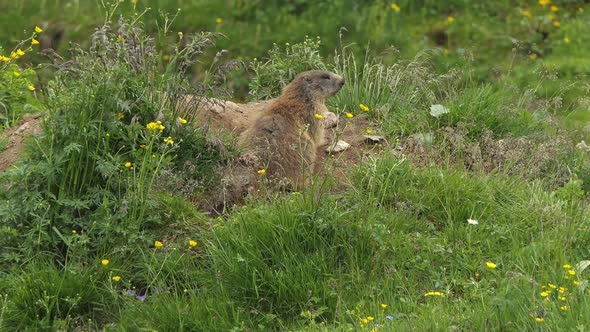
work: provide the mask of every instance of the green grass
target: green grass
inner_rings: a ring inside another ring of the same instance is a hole
[[[588,136],[588,88],[578,77],[586,73],[583,57],[588,50],[584,24],[590,11],[578,11],[583,2],[556,1],[561,28],[550,27],[549,10],[535,1],[474,3],[469,1],[399,1],[400,14],[386,2],[269,2],[149,1],[152,10],[140,15],[149,2],[139,0],[136,9],[129,0],[107,10],[96,2],[68,1],[10,2],[0,3],[0,45],[3,50],[26,49],[27,56],[0,63],[2,128],[13,126],[26,112],[43,112],[43,135],[30,140],[19,164],[0,176],[0,330],[215,331],[372,331],[379,324],[378,331],[476,331],[585,330],[590,324],[590,298],[586,265],[590,236],[588,193],[590,186],[589,152],[575,146]],[[390,142],[381,153],[372,153],[335,179],[329,177],[298,193],[265,192],[215,219],[198,209],[193,201],[220,186],[224,168],[238,153],[230,136],[221,146],[194,118],[195,102],[178,111],[178,96],[186,93],[225,98],[233,91],[235,98],[266,99],[274,96],[300,71],[317,68],[332,70],[346,78],[346,85],[327,105],[337,114],[354,113],[351,123],[363,121]],[[60,30],[64,36],[57,48],[67,61],[37,67],[40,57],[28,38],[54,38]],[[450,112],[436,117],[430,114],[431,106],[441,104]],[[100,28],[105,17],[124,16],[123,20]],[[66,56],[67,40],[81,44]],[[179,16],[160,16],[159,10],[175,13],[182,6]],[[32,35],[34,25],[43,25],[44,32]],[[192,33],[202,30],[224,33]]]

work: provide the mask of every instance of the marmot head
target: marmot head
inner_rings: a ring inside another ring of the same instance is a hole
[[[303,93],[315,100],[323,101],[337,93],[344,85],[344,79],[340,76],[334,73],[328,71],[315,70],[303,72],[296,76],[292,82],[285,87],[285,93],[293,92],[296,93]]]

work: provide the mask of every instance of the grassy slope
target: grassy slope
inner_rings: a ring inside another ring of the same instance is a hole
[[[286,7],[284,15],[275,15],[232,2],[207,6],[205,2],[159,1],[159,7],[184,10],[175,24],[178,30],[217,29],[230,37],[220,43],[247,58],[258,57],[275,41],[299,42],[305,29],[294,29],[303,21],[308,30],[332,41],[340,20],[312,21],[316,10],[341,18],[352,30],[345,41],[370,42],[379,49],[395,40],[402,49],[402,57],[412,57],[416,50],[433,44],[421,40],[425,32],[443,30],[449,34],[448,54],[440,53],[414,66],[397,62],[398,56],[378,58],[370,69],[354,73],[351,62],[335,67],[352,79],[333,105],[338,111],[356,109],[357,103],[369,103],[374,127],[393,140],[417,133],[434,133],[439,159],[433,159],[430,166],[419,167],[388,155],[372,157],[350,172],[351,186],[337,195],[320,186],[299,194],[263,197],[221,219],[206,219],[181,197],[162,194],[139,209],[149,215],[151,225],[127,243],[127,237],[138,232],[131,218],[121,217],[125,225],[106,210],[91,216],[100,224],[111,225],[102,230],[114,238],[96,252],[84,219],[72,221],[52,220],[64,240],[59,253],[47,252],[29,257],[3,271],[0,286],[0,327],[6,329],[83,329],[187,331],[214,330],[371,330],[376,323],[382,331],[416,330],[583,330],[590,325],[590,302],[587,288],[587,271],[571,276],[563,265],[588,260],[590,240],[585,188],[588,176],[582,165],[588,160],[572,147],[587,134],[581,129],[588,120],[583,88],[561,91],[568,79],[586,70],[582,59],[587,50],[583,23],[590,10],[580,14],[574,4],[562,8],[562,28],[550,32],[550,40],[518,51],[512,59],[507,36],[530,37],[522,13],[509,2],[475,5],[456,0],[445,6],[430,0],[422,7],[400,2],[403,15],[396,16],[384,3],[349,11],[347,2],[313,7],[296,20],[294,13],[304,9]],[[477,142],[486,128],[497,138],[522,137],[543,142],[561,139],[565,127],[570,129],[558,155],[534,178],[507,166],[488,173],[462,167],[468,150],[452,150],[453,142],[439,141],[445,126],[456,128],[466,125],[465,142]],[[64,27],[66,40],[84,40],[97,19],[95,3],[74,1],[62,6],[43,1],[2,3],[2,15],[15,20],[3,29],[1,45],[14,45],[23,26],[47,20]],[[468,69],[454,76],[445,69],[461,61],[463,46],[475,47],[475,60]],[[131,78],[129,91],[116,91],[123,95],[142,91],[144,76],[123,71],[115,73]],[[423,111],[436,102],[452,109],[451,116],[436,120]],[[373,82],[391,83],[394,76],[403,85],[392,95],[368,86]],[[535,73],[545,64],[554,64],[561,77],[555,82]],[[549,11],[532,2],[519,7],[532,10],[537,18]],[[2,241],[18,236],[21,228],[4,227]],[[276,25],[278,19],[288,32],[273,34],[263,23]],[[510,74],[497,78],[487,72],[493,65]],[[113,163],[122,164],[132,155],[115,153]],[[567,102],[559,106],[551,100],[560,91]],[[119,204],[118,197],[105,196],[100,203]],[[89,84],[84,100],[94,101],[95,93]],[[124,132],[119,127],[99,130],[99,134]],[[543,61],[528,59],[527,51],[538,52]],[[220,16],[222,5],[231,5],[228,14]],[[165,242],[164,248],[153,248],[155,240]],[[447,16],[457,17],[452,26],[445,22]],[[468,225],[467,218],[479,220],[478,226]],[[8,220],[7,208],[3,205],[0,215]],[[214,17],[223,17],[224,23],[215,25]],[[392,67],[392,76],[378,74]],[[424,296],[430,292],[441,292],[444,296]],[[83,234],[70,233],[74,224]],[[323,52],[337,45],[328,41]],[[195,248],[188,245],[191,239],[199,242]],[[571,43],[563,43],[564,36],[571,36]],[[536,123],[537,116],[551,119]],[[81,99],[72,91],[72,101]],[[144,301],[135,295],[148,295]],[[124,295],[126,289],[137,294]],[[522,95],[528,89],[533,96]]]

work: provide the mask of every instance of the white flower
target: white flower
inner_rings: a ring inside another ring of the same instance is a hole
[[[471,219],[467,219],[468,224],[471,225],[478,225],[478,220]]]

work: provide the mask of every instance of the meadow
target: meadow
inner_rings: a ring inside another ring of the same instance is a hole
[[[15,164],[0,173],[0,331],[585,331],[590,328],[590,205],[590,125],[590,37],[587,33],[590,6],[583,0],[493,1],[320,1],[228,0],[0,1],[0,154],[10,148],[12,136],[30,113],[42,117],[40,134],[29,137]],[[244,102],[271,99],[300,71],[326,69],[346,77],[346,86],[327,105],[360,135],[382,135],[388,144],[362,150],[357,160],[345,162],[336,154],[325,159],[326,166],[339,171],[321,175],[301,192],[264,191],[214,214],[198,203],[222,183],[225,168],[243,153],[232,133],[207,130],[196,113],[205,97]],[[196,96],[191,103],[181,103],[185,94]]]

